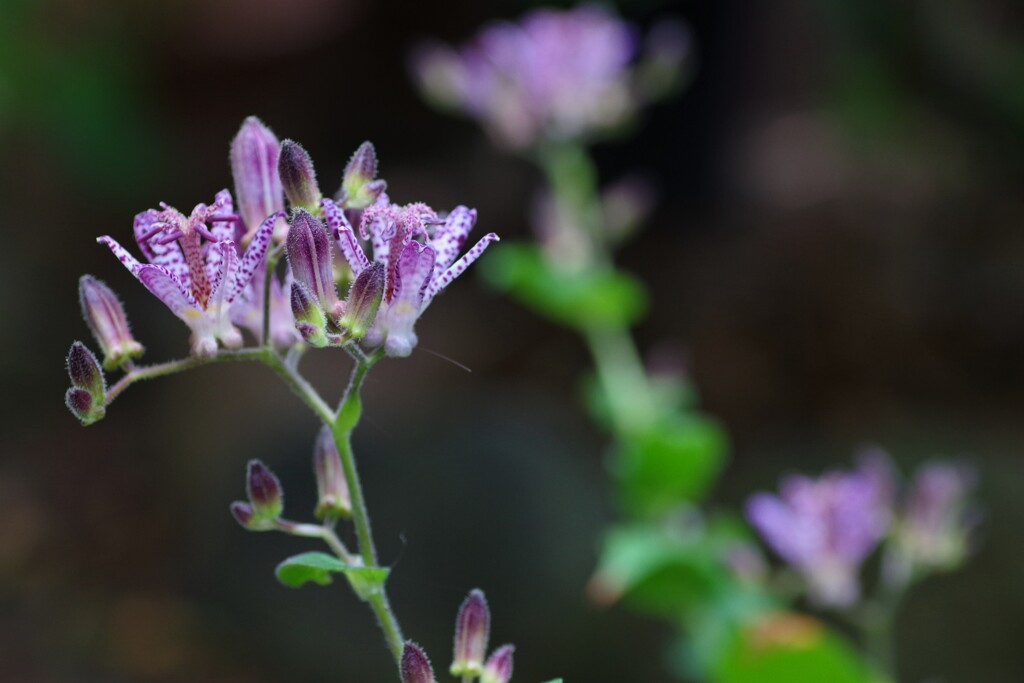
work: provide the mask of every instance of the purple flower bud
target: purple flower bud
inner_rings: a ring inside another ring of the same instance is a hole
[[[324,312],[333,320],[337,320],[341,315],[343,307],[336,294],[333,276],[333,255],[327,230],[322,222],[304,209],[298,209],[292,216],[287,242],[287,251],[290,266],[296,281],[305,285],[315,296]]]
[[[278,169],[280,145],[274,133],[255,116],[246,118],[231,144],[230,158],[239,212],[247,229],[243,242],[247,244],[266,217],[284,210],[284,195]],[[279,242],[283,237],[284,223],[279,221],[274,236]]]
[[[314,464],[318,493],[318,503],[314,513],[319,519],[351,516],[351,504],[350,495],[339,453],[330,429],[325,426],[320,430],[314,450]]]
[[[411,641],[405,641],[400,664],[401,683],[436,683],[431,665],[424,651],[418,645]]]
[[[104,354],[103,367],[109,371],[131,359],[141,356],[144,351],[143,347],[132,337],[126,316],[118,297],[101,281],[89,275],[83,275],[79,282],[80,301],[84,317]]]
[[[386,188],[386,183],[382,180],[374,180],[377,172],[377,159],[375,150],[371,142],[366,141],[357,150],[346,167],[342,185],[339,195],[343,197],[346,208],[355,209],[361,209],[372,205]]]
[[[494,651],[485,664],[480,683],[507,683],[511,680],[512,674],[514,646],[510,644],[507,644]]]
[[[291,140],[286,140],[281,143],[279,165],[279,173],[284,192],[293,208],[300,207],[311,211],[315,209],[322,196],[317,184],[314,168],[310,155],[302,146]]]
[[[455,630],[453,662],[450,671],[453,676],[478,676],[482,673],[489,632],[490,616],[487,603],[482,591],[474,588],[463,602],[458,613]]]
[[[248,502],[236,501],[230,505],[230,511],[232,515],[239,524],[245,528],[250,529],[255,515],[253,508]]]
[[[362,270],[351,285],[346,304],[345,314],[339,322],[340,326],[348,330],[348,336],[357,339],[364,337],[373,323],[382,300],[385,282],[385,265],[379,262],[374,262]]]
[[[105,398],[106,388],[104,377],[98,361],[92,352],[81,342],[77,341],[72,345],[67,358],[67,368],[72,384],[77,388],[84,390],[90,394],[96,404],[102,404]]]
[[[328,341],[325,333],[326,317],[309,288],[300,282],[293,282],[291,293],[291,306],[296,328],[308,344],[317,348],[321,348],[327,345]]]
[[[252,508],[253,517],[250,522],[251,525],[268,525],[278,518],[283,510],[283,500],[280,482],[270,469],[265,466],[261,461],[253,459],[248,463],[246,485],[249,502]]]
[[[969,498],[976,485],[976,476],[973,470],[963,465],[933,462],[925,465],[917,473],[909,488],[897,522],[893,554],[899,557],[887,558],[887,563],[899,558],[905,568],[905,576],[911,578],[924,572],[949,570],[959,565],[967,557],[970,533],[978,517],[970,511]]]
[[[101,419],[105,414],[105,409],[102,404],[94,400],[93,396],[87,390],[76,387],[72,387],[67,390],[65,397],[65,402],[70,411],[81,421],[83,425],[87,426]]]

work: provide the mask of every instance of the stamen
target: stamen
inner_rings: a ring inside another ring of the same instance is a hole
[[[179,228],[171,228],[166,236],[156,241],[156,244],[163,245],[169,244],[182,238],[184,234]]]

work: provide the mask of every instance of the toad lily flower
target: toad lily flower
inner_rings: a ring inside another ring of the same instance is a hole
[[[230,306],[243,291],[264,259],[275,223],[284,214],[276,213],[268,217],[254,233],[248,249],[240,256],[233,238],[238,217],[234,214],[230,192],[221,190],[212,205],[198,204],[188,217],[163,203],[160,210],[151,209],[137,215],[134,224],[135,238],[148,263],[140,262],[110,236],[100,236],[97,241],[108,246],[131,273],[192,330],[192,354],[208,357],[216,354],[218,340],[227,348],[238,348],[242,342],[241,332],[231,323]]]
[[[754,494],[747,503],[747,517],[769,545],[806,580],[811,601],[823,606],[848,607],[859,599],[858,573],[861,565],[888,530],[891,522],[891,511],[888,484],[864,463],[859,470],[851,472],[831,472],[816,480],[801,476],[791,476],[783,480],[779,496],[766,493]]]
[[[368,347],[382,346],[390,357],[407,357],[419,341],[413,329],[416,321],[437,295],[483,253],[490,243],[499,239],[495,233],[487,234],[460,258],[456,258],[476,220],[476,211],[463,206],[457,207],[443,220],[426,204],[412,204],[402,207],[388,203],[383,194],[377,203],[363,211],[359,228],[360,236],[372,243],[373,261],[385,265],[384,293],[376,318],[366,337]],[[355,276],[371,265],[342,209],[329,198],[320,201],[328,228]]]

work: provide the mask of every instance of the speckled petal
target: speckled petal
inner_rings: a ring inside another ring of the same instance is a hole
[[[425,293],[422,305],[422,310],[428,306],[436,294],[443,290],[447,285],[457,277],[484,252],[491,242],[498,241],[499,237],[494,233],[489,233],[473,246],[470,250],[451,266],[431,282]]]
[[[171,273],[161,266],[149,264],[143,264],[139,269],[136,275],[146,288],[164,303],[175,315],[191,325],[197,318],[202,318],[204,314],[196,301],[184,286]]]
[[[450,266],[456,259],[468,235],[476,221],[477,214],[475,210],[462,206],[458,206],[450,213],[442,226],[437,231],[430,243],[437,252],[436,271],[441,272]]]
[[[276,221],[285,216],[284,212],[278,212],[266,218],[254,234],[248,248],[235,269],[232,270],[225,294],[227,302],[232,302],[245,288],[252,278],[256,271],[263,262],[271,240]],[[256,286],[262,287],[262,282]]]
[[[159,243],[159,234],[146,240],[139,239],[152,231],[153,225],[162,221],[160,213],[152,208],[135,216],[133,228],[136,240],[144,256],[150,263],[163,267],[188,289],[191,289],[191,279],[185,258],[177,241],[172,241],[163,245]]]
[[[330,199],[324,199],[321,203],[326,223],[333,239],[335,239],[342,254],[352,270],[353,275],[357,276],[370,264],[357,238],[342,209]]]
[[[96,239],[98,243],[108,246],[121,263],[133,274],[137,276],[139,270],[143,264],[140,262],[115,240],[108,236],[102,236]]]

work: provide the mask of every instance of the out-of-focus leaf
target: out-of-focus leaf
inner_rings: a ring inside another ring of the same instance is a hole
[[[846,642],[830,631],[820,621],[807,616],[784,612],[775,612],[764,615],[738,631],[731,645],[725,649],[713,675],[714,683],[821,683],[870,683],[875,680],[871,671]]]
[[[637,515],[658,515],[686,501],[697,501],[703,497],[714,482],[724,463],[727,445],[726,436],[716,421],[698,414],[675,414],[654,424],[644,432],[630,438],[621,444],[616,454],[613,466],[620,488],[621,499],[626,508]]]
[[[488,258],[483,272],[488,281],[499,289],[510,293],[526,305],[557,322],[578,329],[627,326],[641,318],[647,307],[647,299],[644,287],[636,278],[621,272],[606,270],[588,270],[576,273],[561,272],[548,263],[537,246],[526,244],[504,245]]]
[[[323,586],[332,583],[332,574],[338,573],[344,574],[359,597],[364,600],[381,588],[389,573],[389,569],[382,567],[367,567],[347,565],[337,558],[322,552],[307,552],[286,559],[276,569],[276,576],[285,585],[291,587],[299,587],[308,582],[313,582]]]
[[[650,526],[638,524],[610,530],[606,537],[597,573],[591,583],[592,596],[601,602],[611,602],[621,599],[640,611],[676,619],[697,605],[705,602],[729,580],[713,548],[700,530],[676,534]]]

